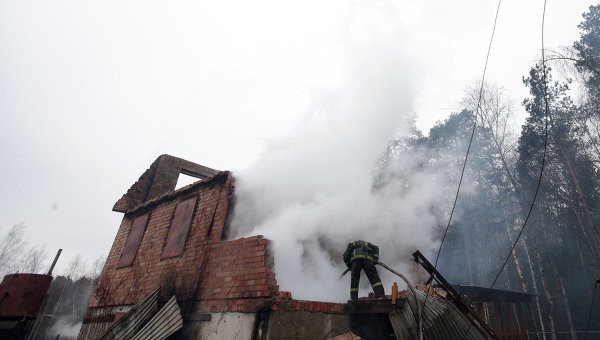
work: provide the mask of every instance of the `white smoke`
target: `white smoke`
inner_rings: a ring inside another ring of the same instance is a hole
[[[58,319],[52,328],[48,330],[47,335],[53,338],[57,336],[61,339],[73,339],[77,338],[79,332],[82,325],[81,321],[75,323],[62,319]]]
[[[232,227],[233,237],[262,235],[273,241],[276,277],[281,290],[291,291],[294,298],[344,302],[349,296],[349,275],[340,282],[339,275],[346,269],[340,257],[348,242],[357,239],[365,239],[380,246],[381,261],[407,274],[411,268],[410,254],[417,249],[428,255],[437,247],[433,229],[440,224],[435,210],[442,196],[439,192],[440,183],[433,174],[413,171],[422,157],[416,152],[396,160],[390,167],[398,176],[389,178],[381,190],[373,191],[373,169],[391,139],[408,133],[415,117],[412,103],[416,64],[408,63],[407,50],[401,46],[402,41],[391,39],[390,34],[401,32],[402,27],[393,25],[389,19],[381,30],[381,18],[386,18],[386,8],[372,9],[374,15],[349,18],[344,30],[345,80],[337,89],[316,95],[311,108],[290,135],[270,142],[263,153],[252,167],[236,173],[236,191],[237,199]],[[387,292],[395,278],[380,270]],[[361,287],[370,289],[366,280],[362,278]]]

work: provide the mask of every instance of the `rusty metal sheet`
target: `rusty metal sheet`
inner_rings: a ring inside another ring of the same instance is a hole
[[[20,318],[27,317],[31,318],[35,317],[44,301],[47,292],[52,280],[52,276],[39,274],[10,274],[5,276],[0,286],[0,318]]]
[[[165,259],[180,256],[183,252],[188,235],[194,210],[196,205],[197,197],[193,197],[179,203],[176,208],[174,214],[161,257],[161,259]]]
[[[149,218],[149,214],[146,214],[135,218],[131,227],[129,234],[125,243],[124,249],[121,255],[117,264],[117,268],[121,268],[131,266],[135,258],[143,237],[147,224]]]

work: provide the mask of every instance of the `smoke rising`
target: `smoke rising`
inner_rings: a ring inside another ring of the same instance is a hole
[[[444,179],[425,171],[416,172],[423,157],[417,150],[398,157],[386,168],[376,191],[373,186],[374,171],[378,160],[392,139],[411,133],[415,117],[412,107],[415,64],[408,61],[407,51],[385,39],[386,33],[396,31],[387,26],[384,32],[374,29],[361,32],[360,38],[345,38],[345,79],[337,89],[315,94],[312,106],[288,136],[271,141],[253,166],[236,173],[236,204],[232,228],[233,238],[261,234],[273,241],[276,276],[280,289],[291,291],[294,298],[344,302],[349,294],[349,276],[339,281],[339,276],[345,267],[340,257],[349,241],[364,239],[380,245],[381,261],[407,274],[411,269],[410,254],[417,249],[428,255],[437,247],[433,229],[441,223],[434,207],[441,206],[439,190]],[[387,291],[395,279],[380,270]],[[363,21],[358,24],[350,19],[348,32],[352,33],[352,27],[371,27]],[[361,281],[361,296],[367,295],[368,283],[364,277]],[[395,176],[385,176],[386,171],[394,172]]]

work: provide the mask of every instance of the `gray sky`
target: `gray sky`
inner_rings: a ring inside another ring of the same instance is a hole
[[[398,96],[409,97],[399,109],[403,117],[415,114],[420,128],[426,130],[436,121],[456,110],[464,88],[481,77],[497,1],[419,1],[415,0],[379,1],[180,1],[167,3],[155,1],[22,1],[0,0],[0,189],[0,232],[4,232],[14,224],[24,221],[31,244],[45,244],[51,257],[58,248],[64,248],[60,269],[74,256],[81,253],[89,262],[108,252],[123,215],[111,211],[113,204],[132,185],[158,155],[166,153],[221,170],[260,169],[261,152],[293,135],[300,123],[328,115],[326,102],[332,93],[352,95],[349,87],[373,71],[381,72],[381,61],[394,68],[392,85],[404,92]],[[542,1],[504,1],[502,6],[486,79],[506,88],[516,105],[528,94],[520,79],[539,57]],[[579,36],[577,28],[582,13],[596,1],[572,0],[548,0],[546,22],[546,48],[571,45]],[[361,98],[361,105],[369,106],[368,98]]]

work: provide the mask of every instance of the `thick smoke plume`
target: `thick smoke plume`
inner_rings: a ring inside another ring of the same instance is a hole
[[[407,274],[412,270],[410,254],[417,249],[430,256],[438,246],[435,231],[441,222],[435,208],[440,206],[442,179],[431,173],[413,171],[421,160],[417,151],[396,159],[392,165],[395,176],[381,177],[377,190],[373,187],[376,164],[390,141],[411,131],[415,119],[411,104],[413,81],[412,65],[401,48],[391,45],[376,32],[368,32],[368,39],[348,41],[345,82],[335,90],[317,95],[311,108],[290,135],[270,142],[263,153],[252,167],[236,173],[236,190],[237,200],[232,228],[234,237],[263,235],[273,241],[277,279],[280,289],[292,291],[294,298],[342,301],[348,298],[349,276],[339,281],[339,274],[346,269],[340,257],[348,242],[357,239],[364,239],[380,245],[381,261]],[[397,279],[380,270],[386,289]],[[365,295],[370,288],[363,278],[361,295]]]

